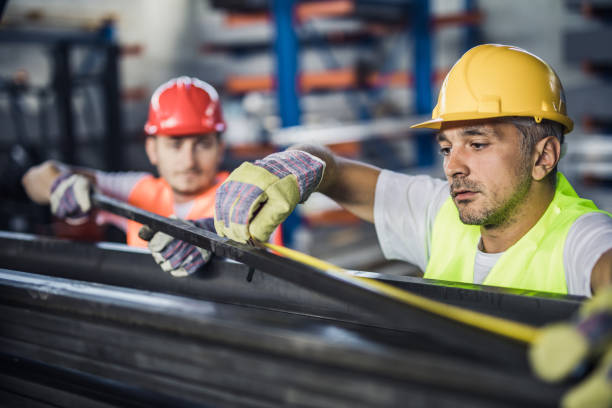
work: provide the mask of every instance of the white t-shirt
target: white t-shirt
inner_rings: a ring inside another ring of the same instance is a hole
[[[442,205],[449,197],[449,182],[423,175],[413,176],[383,170],[379,176],[376,188],[374,210],[374,223],[383,253],[387,259],[395,259],[410,262],[425,271],[430,256],[431,246],[431,236],[435,219]],[[590,279],[592,269],[603,253],[612,248],[612,217],[601,213],[588,213],[578,218],[569,230],[564,249],[564,264],[568,293],[574,295],[591,296]],[[475,283],[482,283],[496,262],[503,253],[493,254],[484,253],[478,250],[475,261]]]

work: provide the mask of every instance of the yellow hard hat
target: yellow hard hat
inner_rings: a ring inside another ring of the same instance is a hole
[[[495,44],[483,44],[475,47],[466,52],[455,64],[446,76],[439,93],[437,104],[432,113],[432,119],[412,126],[414,128],[425,128],[440,129],[441,125],[446,122],[513,116],[533,117],[538,124],[545,118],[562,124],[565,129],[564,134],[573,130],[573,121],[567,116],[565,96],[560,80],[552,68],[537,56],[517,47]]]

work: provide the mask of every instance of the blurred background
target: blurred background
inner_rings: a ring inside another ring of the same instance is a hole
[[[545,59],[556,71],[564,84],[569,112],[576,129],[567,137],[568,151],[560,166],[580,193],[608,211],[612,209],[612,59],[612,1],[594,0],[314,0],[310,1],[284,0],[0,0],[0,230],[123,242],[122,232],[110,227],[76,231],[56,225],[47,208],[29,202],[19,182],[27,168],[48,159],[109,171],[154,170],[145,159],[143,130],[150,95],[158,85],[177,75],[195,76],[211,83],[220,93],[228,129],[224,136],[229,148],[223,167],[230,170],[245,160],[253,160],[297,142],[324,143],[339,154],[405,173],[426,173],[442,177],[439,154],[429,132],[409,130],[410,125],[431,114],[441,82],[453,63],[471,46],[489,42],[517,45]],[[358,220],[316,193],[286,223],[288,244],[347,268],[402,274],[419,274],[413,266],[383,260],[373,227]]]

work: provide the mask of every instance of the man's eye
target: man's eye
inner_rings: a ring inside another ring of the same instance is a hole
[[[213,143],[212,141],[208,140],[201,140],[197,143],[197,147],[205,149],[208,149],[212,147]]]
[[[439,150],[440,154],[443,156],[448,156],[450,152],[450,148],[448,147],[441,147]]]
[[[471,143],[472,147],[477,150],[480,150],[486,147],[488,145],[485,143]]]

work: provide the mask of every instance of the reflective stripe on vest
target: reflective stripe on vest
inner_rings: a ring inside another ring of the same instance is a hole
[[[129,196],[128,203],[135,206],[160,215],[168,217],[174,213],[174,201],[172,191],[170,187],[164,179],[150,176],[143,179],[136,184]],[[214,216],[214,210],[215,194],[219,185],[229,176],[229,172],[219,172],[215,180],[215,185],[209,188],[195,198],[193,205],[186,218],[187,220]],[[142,225],[130,220],[127,225],[127,245],[146,247],[148,243],[138,237],[138,231]]]
[[[503,253],[484,281],[483,285],[488,285],[567,294],[567,287],[563,259],[565,240],[571,226],[578,217],[590,212],[599,211],[592,201],[580,198],[566,179],[561,173],[557,173],[557,185],[555,195],[548,208],[538,222],[517,242]],[[462,224],[457,209],[450,196],[440,210],[435,220],[432,234],[431,253],[424,278],[470,283],[474,283],[474,265],[477,248],[481,235],[479,226]]]

